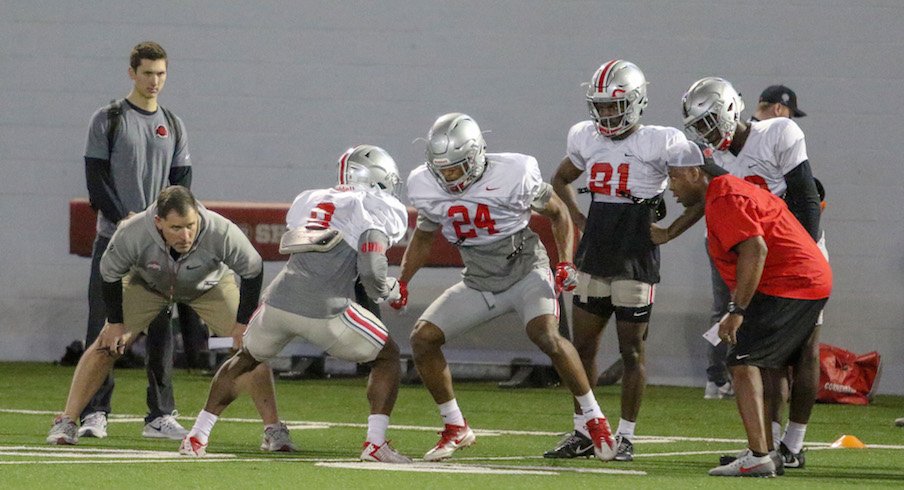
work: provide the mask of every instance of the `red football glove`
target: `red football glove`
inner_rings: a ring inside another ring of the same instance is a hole
[[[561,262],[556,265],[555,283],[557,294],[562,291],[571,291],[575,289],[578,283],[577,272],[573,263],[569,262]]]
[[[404,309],[407,305],[408,301],[408,294],[407,281],[403,281],[399,280],[398,282],[399,292],[399,299],[390,302],[390,306],[396,310],[400,310]]]

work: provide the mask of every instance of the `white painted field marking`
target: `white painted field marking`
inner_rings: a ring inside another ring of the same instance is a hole
[[[394,464],[367,462],[358,462],[354,463],[318,463],[314,466],[333,468],[375,471],[416,472],[425,473],[445,473],[470,474],[524,475],[555,476],[559,473],[552,471],[499,469],[477,466],[467,466],[426,463],[402,464]]]

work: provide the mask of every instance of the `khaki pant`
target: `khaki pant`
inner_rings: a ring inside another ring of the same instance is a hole
[[[219,336],[230,336],[236,323],[236,317],[239,301],[239,291],[233,272],[227,272],[220,280],[218,284],[206,292],[190,301],[179,301],[190,306],[204,321],[212,332]],[[133,335],[146,330],[153,319],[165,308],[169,307],[172,303],[170,299],[155,291],[149,290],[139,282],[133,282],[133,275],[130,274],[123,278],[123,313],[125,326]]]

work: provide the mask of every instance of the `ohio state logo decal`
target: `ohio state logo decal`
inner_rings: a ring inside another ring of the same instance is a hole
[[[168,129],[163,125],[158,125],[155,129],[155,136],[159,138],[167,138],[169,133],[168,134]]]

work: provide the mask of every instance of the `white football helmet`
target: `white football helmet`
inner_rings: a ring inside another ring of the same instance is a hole
[[[482,176],[486,167],[486,144],[478,125],[470,116],[460,113],[449,113],[436,120],[427,135],[426,164],[441,186],[451,193],[461,193]],[[453,180],[446,180],[443,171],[461,168],[461,175]]]
[[[386,151],[379,147],[365,144],[351,148],[341,155],[338,161],[338,184],[359,184],[382,189],[397,197],[401,189],[401,181],[397,165],[394,160]]]
[[[647,92],[647,82],[643,73],[636,65],[630,62],[616,59],[601,65],[595,73],[589,85],[586,98],[592,119],[596,122],[597,129],[603,136],[610,137],[621,135],[628,131],[639,123],[644,108],[648,105]],[[617,103],[617,114],[611,115],[601,115],[597,106],[600,103]]]
[[[683,97],[682,103],[685,131],[689,138],[702,143],[711,145],[718,150],[723,151],[727,150],[730,146],[739,122],[741,114],[745,107],[741,96],[729,82],[721,78],[713,77],[706,77],[692,84]]]

